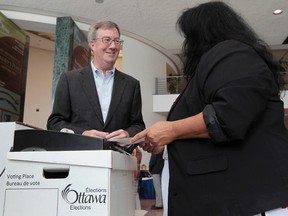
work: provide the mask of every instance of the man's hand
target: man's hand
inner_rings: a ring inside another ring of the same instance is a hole
[[[109,140],[110,139],[118,139],[125,138],[129,137],[129,136],[128,132],[122,129],[118,129],[120,130],[114,131],[110,133],[105,136],[105,139]]]
[[[105,139],[107,134],[109,134],[108,132],[104,132],[96,130],[87,130],[83,132],[82,135],[84,135],[94,137]]]

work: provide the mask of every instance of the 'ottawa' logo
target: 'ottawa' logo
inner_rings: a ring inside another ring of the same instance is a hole
[[[77,203],[82,204],[103,203],[106,203],[107,193],[106,195],[106,190],[95,189],[93,190],[89,188],[86,188],[86,191],[82,192],[79,192],[70,188],[72,184],[68,184],[62,191],[61,194],[63,199],[69,204],[73,204]],[[93,194],[90,193],[93,192]]]

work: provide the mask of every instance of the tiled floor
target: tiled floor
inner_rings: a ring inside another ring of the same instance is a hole
[[[154,199],[150,200],[152,199],[141,199],[140,201],[141,205],[141,209],[148,211],[148,213],[144,216],[163,216],[163,211],[162,209],[158,210],[151,210],[151,206],[155,204],[155,200]]]

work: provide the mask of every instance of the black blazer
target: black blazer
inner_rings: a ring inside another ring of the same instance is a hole
[[[111,100],[111,101],[106,121],[104,124],[99,100],[92,72],[91,66],[89,66],[84,68],[72,71],[62,73],[57,86],[55,94],[55,98],[52,112],[47,121],[47,129],[60,131],[63,128],[67,128],[73,130],[76,134],[81,134],[86,130],[94,129],[107,132],[111,132],[120,129],[125,129],[131,137],[145,128],[142,115],[142,105],[140,87],[139,81],[132,77],[117,70],[115,70],[115,74]]]
[[[163,166],[164,168],[163,152],[162,153],[156,154],[151,154],[150,160],[149,163],[149,170],[151,174],[162,174]]]
[[[201,112],[206,105],[211,104],[215,110],[220,125],[227,135],[229,142],[219,143],[210,139],[193,139],[177,140],[168,145],[168,152],[170,175],[168,205],[168,216],[249,216],[283,206],[287,206],[288,202],[288,134],[283,121],[284,114],[283,104],[278,95],[278,90],[271,72],[263,60],[251,47],[236,41],[225,41],[215,46],[203,56],[197,68],[195,77],[189,82],[184,91],[178,98],[172,107],[168,116],[169,121],[185,118]]]

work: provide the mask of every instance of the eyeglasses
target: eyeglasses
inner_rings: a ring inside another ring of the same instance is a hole
[[[124,40],[117,38],[113,39],[109,37],[103,37],[101,38],[97,38],[93,40],[101,39],[101,40],[104,44],[111,45],[113,41],[115,45],[123,45]]]

